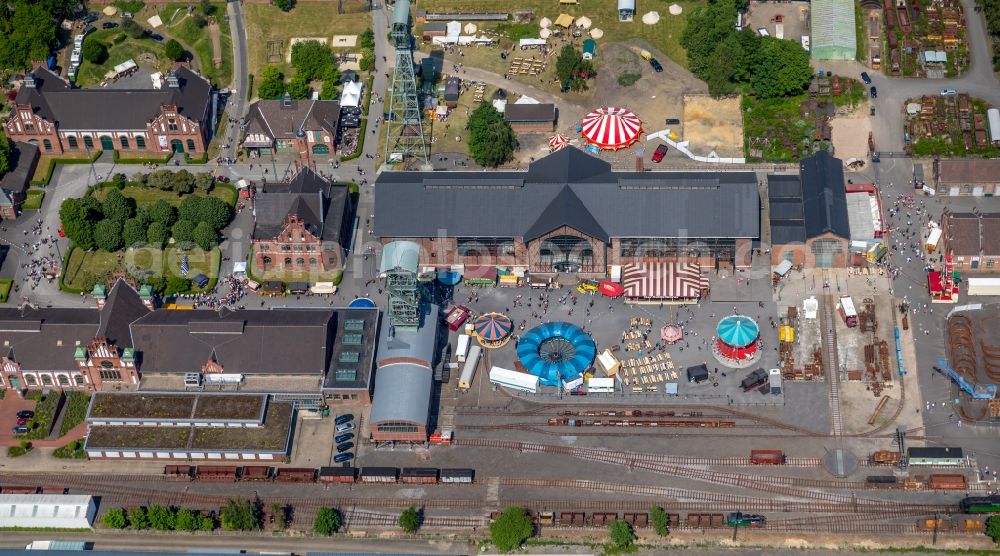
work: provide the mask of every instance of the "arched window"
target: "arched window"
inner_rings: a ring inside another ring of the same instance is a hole
[[[37,385],[37,381],[35,376],[33,375],[25,375],[25,381],[28,386],[33,386]]]
[[[289,257],[286,257],[284,260],[284,264],[287,265],[291,265],[292,261],[293,260]]]
[[[42,374],[41,377],[42,384],[45,386],[52,386],[53,382],[51,376],[47,374]]]
[[[593,264],[594,255],[592,246],[588,240],[575,236],[564,235],[552,237],[543,241],[540,248],[540,262],[544,265],[552,265],[557,272],[579,272],[582,268]]]
[[[122,149],[125,150],[129,149],[129,141],[127,136],[123,135],[122,134],[119,138],[121,146]]]
[[[317,259],[315,258],[310,258],[309,260],[309,264],[312,265],[316,265],[317,263]]]
[[[303,258],[297,258],[296,261],[296,265],[301,266],[302,266],[306,263],[305,262]]]
[[[87,149],[93,149],[94,145],[92,137],[88,136],[84,136],[83,141],[84,139],[84,144]]]
[[[84,377],[81,375],[76,375],[75,374],[74,379],[76,386],[84,386],[85,384]]]
[[[196,146],[194,141],[192,139],[188,139],[187,142],[187,148],[189,152],[193,152],[196,150]]]
[[[52,144],[50,140],[48,139],[44,139],[43,142],[43,146],[45,151],[51,151],[52,149]]]
[[[70,382],[68,377],[63,374],[57,375],[58,384],[63,387],[67,387],[70,386]]]
[[[265,266],[268,265],[272,264],[272,260],[271,257],[267,256],[262,257],[262,261]]]
[[[74,150],[78,149],[78,142],[76,137],[74,136],[69,136],[67,139],[70,149]]]
[[[143,136],[138,136],[135,138],[137,150],[138,149],[143,150],[146,148],[145,140]]]

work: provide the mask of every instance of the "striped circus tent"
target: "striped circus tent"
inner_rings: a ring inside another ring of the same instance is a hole
[[[641,121],[633,112],[625,108],[604,106],[595,110],[583,118],[581,126],[581,133],[588,143],[605,150],[616,150],[627,147],[639,140],[642,129]]]
[[[622,270],[622,281],[625,291],[625,297],[627,301],[687,300],[700,298],[704,290],[708,289],[708,279],[702,275],[699,265],[691,263],[670,263],[646,263],[625,265]]]

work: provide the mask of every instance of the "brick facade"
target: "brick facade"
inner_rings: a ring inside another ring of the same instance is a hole
[[[138,384],[140,377],[132,350],[117,348],[105,338],[97,337],[86,347],[78,346],[74,357],[76,368],[70,371],[69,362],[61,369],[23,371],[16,358],[0,357],[0,366],[3,370],[2,382],[4,387],[21,389],[34,388],[55,388],[63,390],[85,390],[90,391],[106,389],[113,387],[120,389],[134,389]]]
[[[342,251],[339,244],[332,242],[323,242],[306,228],[306,224],[296,215],[286,217],[282,231],[274,239],[253,239],[255,263],[257,268],[266,271],[317,272],[336,270],[343,267]]]

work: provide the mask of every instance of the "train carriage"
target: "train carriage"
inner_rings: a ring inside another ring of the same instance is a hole
[[[470,484],[474,482],[475,471],[472,469],[441,469],[439,475],[441,483],[450,484],[456,483],[463,484]]]
[[[438,482],[438,476],[439,470],[436,468],[402,468],[400,475],[400,482],[408,484],[434,484]]]
[[[395,483],[398,481],[399,469],[392,467],[362,467],[360,473],[361,483]]]
[[[275,480],[279,482],[315,482],[316,474],[316,468],[279,468],[275,477]]]
[[[353,467],[321,467],[319,470],[319,482],[324,483],[355,483],[357,470]]]
[[[274,479],[274,468],[269,466],[244,466],[242,471],[241,478],[242,481],[270,481]]]

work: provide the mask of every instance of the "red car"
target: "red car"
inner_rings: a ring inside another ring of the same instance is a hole
[[[654,152],[652,156],[652,161],[656,163],[660,163],[663,159],[667,153],[668,149],[666,145],[660,144]]]
[[[16,424],[20,426],[21,425],[26,425],[28,421],[28,419],[24,418],[18,418]]]
[[[58,233],[59,237],[65,237],[65,233],[62,225],[59,226]]]

